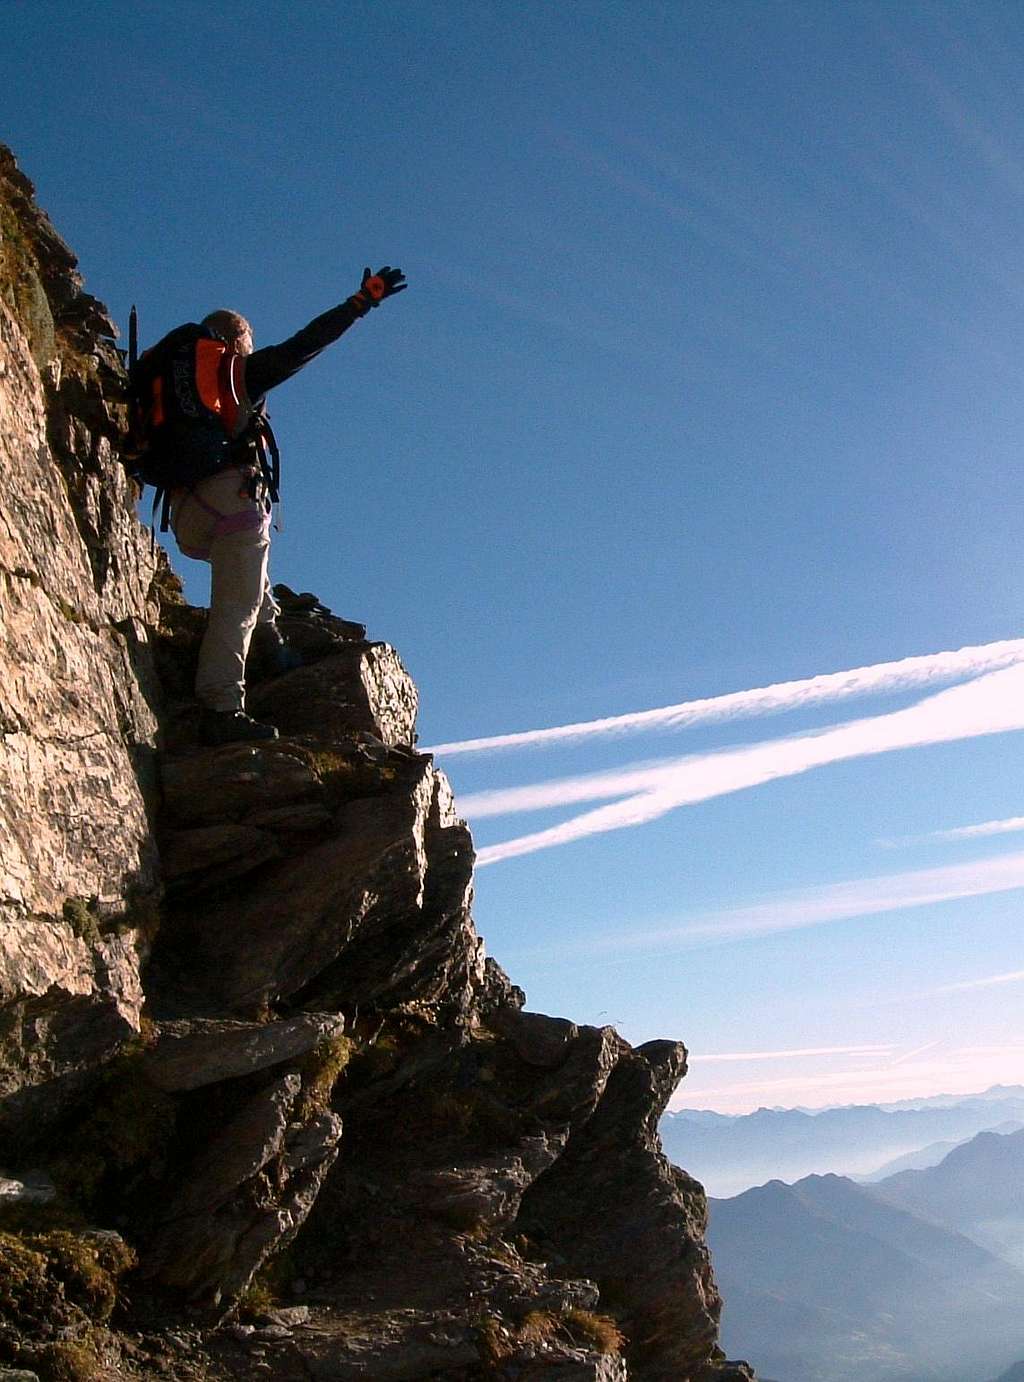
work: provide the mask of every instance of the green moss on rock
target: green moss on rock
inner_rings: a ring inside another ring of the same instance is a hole
[[[33,1360],[33,1366],[42,1382],[99,1382],[108,1375],[102,1368],[97,1348],[91,1335],[78,1340],[58,1342],[42,1348]]]
[[[94,1322],[104,1323],[109,1319],[117,1300],[117,1284],[121,1275],[135,1264],[135,1254],[119,1235],[103,1233],[80,1235],[65,1230],[27,1238],[27,1246],[45,1256],[50,1276],[62,1284],[65,1298],[78,1307]]]
[[[12,1361],[21,1338],[40,1337],[73,1323],[75,1313],[70,1307],[59,1284],[51,1276],[46,1255],[36,1247],[9,1233],[0,1233],[0,1355],[6,1353],[8,1361]]]
[[[135,1264],[135,1255],[117,1234],[60,1230],[24,1236],[0,1231],[0,1365],[28,1366],[44,1382],[89,1382],[107,1375],[102,1368],[98,1342],[104,1335],[101,1326],[108,1320],[116,1304],[120,1277]]]
[[[37,366],[41,368],[54,356],[56,349],[54,321],[48,300],[39,275],[36,257],[13,208],[0,200],[0,294],[18,318],[24,328]]]
[[[69,897],[64,902],[62,910],[63,920],[70,926],[76,935],[91,945],[98,943],[100,936],[99,919],[95,910],[97,901],[95,898]]]

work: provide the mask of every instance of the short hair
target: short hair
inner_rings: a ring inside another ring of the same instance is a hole
[[[229,309],[219,309],[210,313],[203,318],[201,323],[229,342],[237,340],[247,334],[252,337],[252,330],[250,324],[241,314]]]

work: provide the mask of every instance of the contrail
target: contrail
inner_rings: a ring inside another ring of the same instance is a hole
[[[918,1057],[938,1047],[942,1044],[942,1039],[938,1039],[927,1042],[920,1046],[904,1054],[889,1062],[888,1068],[891,1069],[914,1060]]]
[[[438,744],[424,750],[441,756],[531,747],[596,736],[640,733],[655,730],[680,730],[696,724],[774,714],[828,702],[888,692],[898,692],[984,674],[1024,660],[1024,639],[1013,639],[883,663],[706,698],[696,699],[655,709],[546,728]]]
[[[475,821],[489,817],[516,814],[549,808],[649,793],[675,778],[682,764],[708,755],[691,755],[684,758],[672,758],[615,769],[511,787],[488,789],[459,797],[459,812]]]
[[[1024,970],[1018,970],[974,980],[960,982],[947,985],[931,990],[935,994],[949,994],[968,991],[1024,981]]]
[[[947,742],[1024,728],[1024,666],[1014,665],[940,692],[900,711],[856,720],[830,729],[708,754],[692,755],[658,769],[658,781],[639,793],[579,815],[558,825],[481,849],[476,857],[478,867],[597,834],[650,822],[683,805],[696,803],[838,762],[897,750]],[[462,805],[472,817],[471,798]]]

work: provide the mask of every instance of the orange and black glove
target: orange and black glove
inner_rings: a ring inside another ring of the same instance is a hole
[[[375,273],[368,267],[364,269],[361,289],[349,299],[360,311],[360,315],[379,305],[386,298],[402,291],[408,286],[401,269],[384,266]]]

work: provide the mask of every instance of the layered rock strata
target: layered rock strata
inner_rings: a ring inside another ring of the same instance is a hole
[[[472,918],[473,844],[442,772],[415,747],[416,690],[395,652],[309,596],[280,588],[283,633],[304,665],[264,682],[252,666],[251,707],[281,729],[277,742],[199,749],[190,687],[203,615],[184,604],[163,557],[140,528],[115,449],[123,424],[123,375],[107,313],[82,291],[72,255],[32,202],[31,189],[6,152],[0,153],[0,441],[4,480],[0,493],[0,1171],[11,1185],[55,1185],[49,1204],[0,1204],[0,1362],[48,1378],[482,1379],[559,1379],[563,1382],[739,1382],[753,1373],[723,1361],[715,1343],[720,1305],[706,1248],[704,1191],[662,1156],[655,1124],[686,1063],[682,1046],[660,1041],[634,1050],[615,1033],[524,1011],[524,996],[486,955]],[[107,1233],[104,1267],[87,1234]]]

